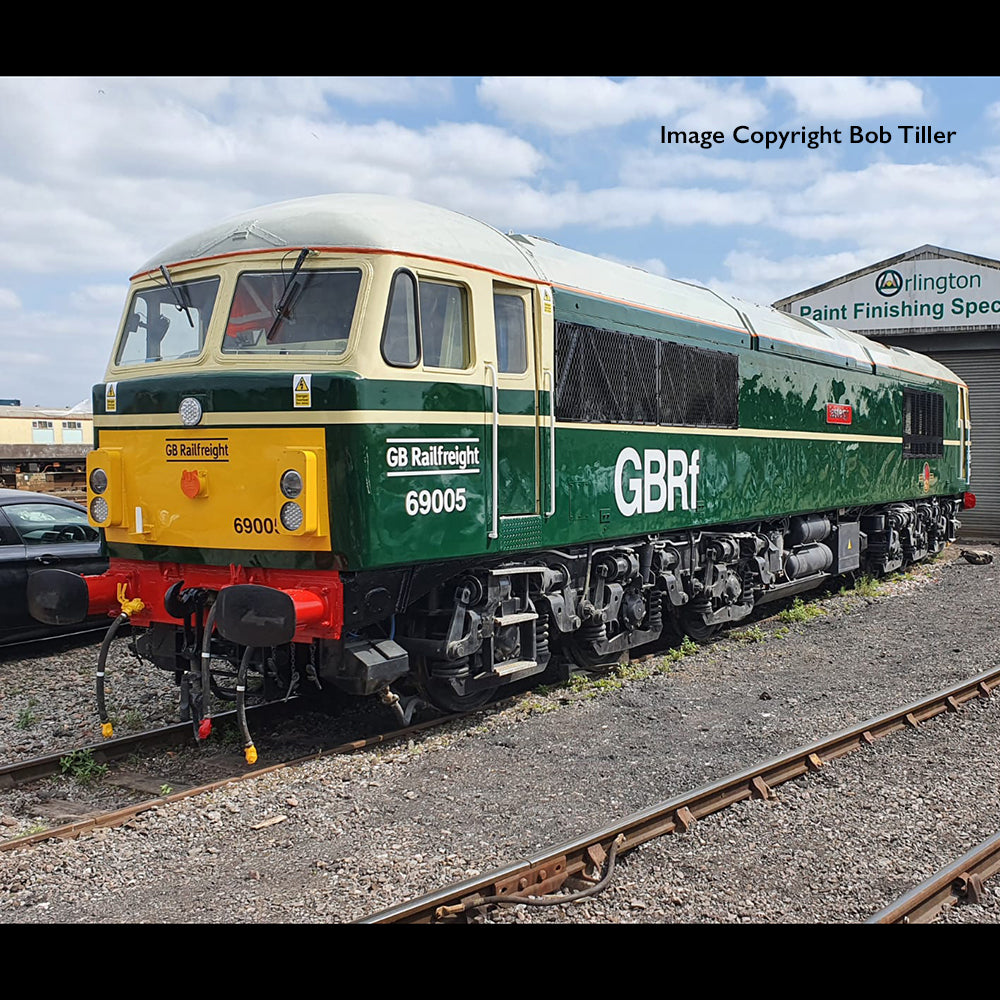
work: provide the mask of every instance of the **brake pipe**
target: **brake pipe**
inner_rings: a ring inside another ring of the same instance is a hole
[[[135,598],[130,600],[126,598],[127,583],[119,583],[117,587],[117,597],[121,608],[121,612],[106,632],[99,655],[96,679],[96,693],[99,718],[103,737],[110,738],[113,734],[113,725],[109,718],[106,707],[104,685],[107,657],[112,642],[122,624],[129,621],[132,614],[142,610],[145,605],[141,599]]]
[[[236,689],[236,708],[238,720],[244,736],[244,753],[247,764],[254,764],[257,759],[257,752],[250,735],[246,720],[245,704],[246,676],[250,658],[255,647],[247,646],[242,657],[238,671]]]
[[[211,638],[216,615],[216,605],[213,603],[210,609],[205,623],[201,655],[202,716],[196,730],[196,738],[200,740],[207,739],[211,733],[212,725],[209,705],[211,692],[210,662],[211,658],[210,650]]]

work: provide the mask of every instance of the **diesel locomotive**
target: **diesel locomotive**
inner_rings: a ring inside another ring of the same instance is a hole
[[[42,569],[29,582],[31,613],[44,622],[66,623],[100,610],[133,626],[134,650],[143,660],[176,675],[182,716],[207,736],[213,705],[334,689],[379,697],[405,721],[421,703],[455,711],[483,704],[503,686],[557,666],[598,670],[674,631],[701,640],[762,604],[813,588],[841,573],[885,574],[941,550],[957,536],[960,510],[972,503],[968,386],[934,360],[850,332],[571,250],[544,239],[502,232],[465,215],[401,198],[345,194],[302,199],[251,210],[165,248],[134,274],[104,382],[94,388],[95,449],[88,455],[88,516],[105,535],[111,568],[99,577]]]

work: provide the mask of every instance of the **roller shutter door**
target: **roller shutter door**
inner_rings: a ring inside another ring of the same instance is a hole
[[[996,541],[1000,538],[1000,351],[967,351],[963,352],[927,352],[936,360],[945,365],[966,381],[969,387],[972,442],[971,491],[976,495],[976,508],[960,512],[962,538]]]

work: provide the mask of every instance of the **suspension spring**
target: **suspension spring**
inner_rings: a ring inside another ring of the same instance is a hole
[[[536,608],[538,616],[535,625],[535,657],[538,663],[543,663],[548,661],[550,655],[549,644],[550,622],[551,616],[548,608],[540,605]]]
[[[469,657],[464,657],[453,661],[433,661],[430,665],[430,672],[435,678],[450,679],[461,679],[469,676]]]
[[[663,595],[656,591],[651,591],[649,598],[646,631],[662,631],[663,625]]]

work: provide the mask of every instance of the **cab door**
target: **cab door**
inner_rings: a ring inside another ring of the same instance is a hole
[[[531,287],[495,282],[493,290],[493,309],[496,347],[494,416],[496,439],[494,466],[495,509],[500,519],[539,515],[539,394],[533,295]]]

